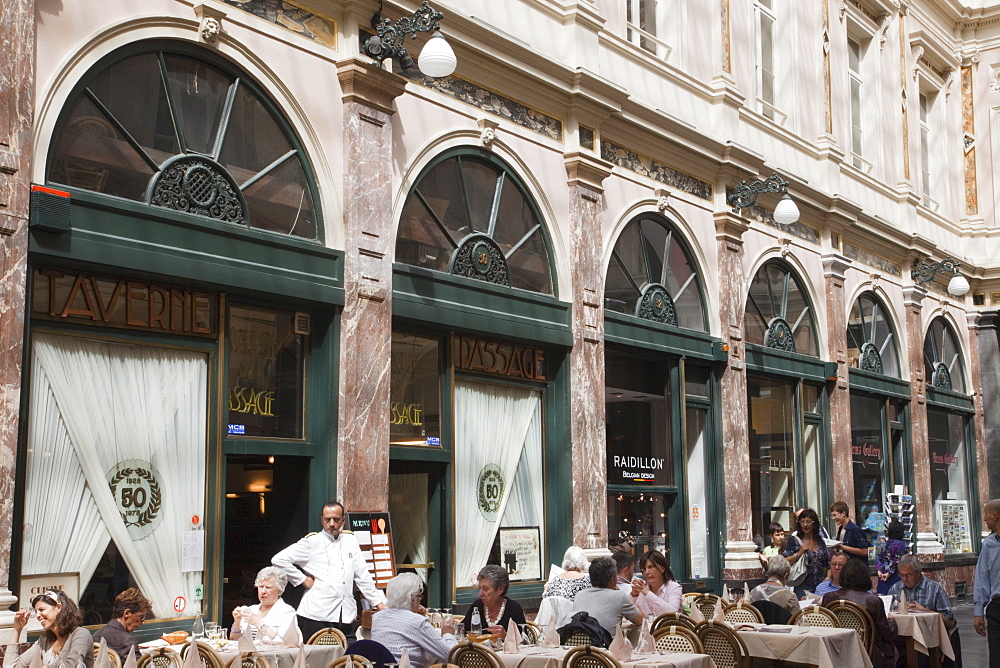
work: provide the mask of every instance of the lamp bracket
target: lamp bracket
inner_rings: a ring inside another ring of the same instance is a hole
[[[738,213],[744,208],[757,205],[757,198],[760,193],[770,193],[787,194],[788,182],[781,178],[776,172],[765,180],[756,180],[748,184],[745,180],[740,182],[731,193],[727,194],[727,203],[733,207],[733,212]]]
[[[938,273],[948,272],[952,274],[958,274],[962,264],[949,256],[938,262],[923,261],[918,258],[914,262],[911,269],[911,278],[919,285],[923,285],[933,280]]]
[[[403,45],[404,39],[408,34],[415,40],[417,32],[428,32],[440,29],[440,20],[444,18],[443,13],[435,10],[425,0],[419,8],[410,16],[401,17],[393,24],[390,19],[378,19],[374,17],[374,25],[377,35],[368,39],[364,45],[365,53],[372,58],[381,66],[385,59],[395,58],[400,59],[408,55]],[[381,17],[379,12],[375,17]]]

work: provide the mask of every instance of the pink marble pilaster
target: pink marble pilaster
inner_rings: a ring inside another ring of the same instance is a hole
[[[743,323],[746,290],[743,266],[743,234],[750,228],[745,221],[727,210],[716,214],[715,221],[719,268],[718,294],[720,309],[721,337],[728,347],[729,361],[721,376],[721,408],[723,451],[722,471],[725,484],[725,509],[727,521],[723,579],[730,580],[760,577],[760,563],[756,556],[749,513],[751,480],[748,436],[747,387],[744,346]]]
[[[914,479],[909,491],[915,497],[917,520],[917,552],[921,559],[938,560],[943,559],[943,547],[937,539],[933,526],[933,510],[931,502],[931,481],[929,443],[927,432],[927,413],[923,350],[924,338],[922,316],[922,301],[927,293],[923,288],[915,285],[904,288],[904,298],[907,353],[910,370],[911,394],[911,437]]]
[[[35,13],[33,0],[5,0],[0,7],[0,51],[3,55],[0,67],[0,626],[11,626],[14,615],[6,610],[17,601],[9,590],[18,431],[19,426],[22,360],[24,349],[24,324],[30,179],[30,161],[33,149],[32,143],[34,86]]]
[[[337,64],[344,105],[344,151],[345,305],[341,321],[341,345],[339,399],[339,450],[337,460],[337,494],[349,510],[388,511],[389,426],[387,419],[390,391],[391,305],[392,288],[392,130],[393,100],[404,92],[406,79],[358,59],[348,59]]]
[[[834,253],[823,256],[823,261],[826,292],[827,324],[829,359],[837,363],[837,381],[830,393],[830,415],[833,468],[834,500],[843,500],[853,507],[854,502],[854,492],[851,442],[850,397],[847,358],[847,316],[844,289],[845,271],[851,264],[850,260],[839,254]]]
[[[612,173],[612,164],[582,151],[564,154],[569,190],[569,215],[572,276],[572,316],[573,348],[570,355],[571,391],[571,429],[573,472],[573,543],[586,549],[607,548],[605,383],[604,318],[603,308],[604,278],[602,240],[603,180]]]
[[[983,316],[979,313],[967,313],[967,320],[969,331],[969,362],[971,370],[971,377],[974,408],[974,424],[977,478],[979,482],[979,502],[980,506],[990,500],[989,479],[987,465],[985,418],[980,350],[980,321]],[[970,513],[978,513],[974,499],[969,499]]]

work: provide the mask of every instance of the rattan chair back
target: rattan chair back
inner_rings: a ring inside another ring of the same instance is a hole
[[[567,652],[562,663],[562,668],[622,668],[622,664],[607,651],[603,649],[587,645],[577,647]]]
[[[874,638],[874,622],[870,614],[863,607],[852,601],[843,599],[837,599],[826,606],[836,615],[841,627],[856,630],[867,653],[871,656]]]
[[[744,642],[737,633],[725,625],[710,621],[699,625],[698,632],[698,637],[706,653],[712,658],[718,668],[743,668],[748,662],[749,653]]]
[[[563,640],[562,644],[569,647],[590,646],[592,641],[591,636],[582,630],[576,630],[571,633]]]
[[[755,623],[763,624],[765,621],[763,615],[754,607],[749,602],[745,603],[743,598],[739,601],[732,604],[723,603],[723,611],[726,621],[732,624]]]
[[[335,628],[325,628],[313,634],[309,639],[306,644],[315,645],[340,645],[346,649],[348,642],[343,632]]]
[[[525,622],[524,626],[523,637],[528,643],[533,645],[538,643],[542,636],[542,628],[533,622]]]
[[[657,652],[678,653],[704,653],[702,644],[695,632],[683,626],[675,625],[662,626],[653,633],[654,641]]]
[[[256,652],[244,652],[234,657],[226,664],[226,668],[268,668],[267,660],[261,655]]]
[[[482,645],[466,642],[461,642],[452,647],[447,658],[447,663],[456,665],[460,668],[503,668],[503,664],[496,652]]]
[[[683,614],[674,612],[676,613],[664,613],[655,618],[650,626],[650,632],[653,633],[658,629],[662,627],[668,627],[672,625],[682,627],[692,631],[695,631],[695,624],[690,618]]]
[[[703,594],[696,599],[695,603],[706,620],[710,620],[714,617],[716,604],[719,600],[719,596],[712,594]]]
[[[798,611],[789,619],[788,624],[802,626],[812,626],[832,628],[839,628],[841,625],[836,615],[830,610],[818,605],[813,605]]]
[[[198,654],[201,662],[204,668],[223,668],[222,658],[216,650],[206,643],[193,641],[184,646],[181,651],[181,655],[182,659],[186,659],[188,652],[191,651],[192,644],[196,644]]]
[[[106,647],[105,650],[108,656],[108,659],[112,668],[121,668],[122,664],[121,659],[118,653]],[[95,661],[99,659],[100,643],[96,642],[94,644]]]
[[[182,668],[182,661],[180,655],[172,649],[165,647],[160,647],[149,653],[144,653],[137,659],[137,668]]]
[[[356,666],[360,666],[364,668],[372,668],[373,666],[372,662],[367,658],[358,654],[346,654],[331,662],[326,668],[342,668],[346,666],[350,663]]]

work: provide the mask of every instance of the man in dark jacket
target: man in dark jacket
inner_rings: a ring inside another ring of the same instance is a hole
[[[143,624],[146,616],[151,613],[151,605],[148,599],[136,588],[130,588],[121,592],[115,599],[112,613],[113,619],[106,625],[94,633],[93,640],[98,643],[103,637],[109,650],[116,652],[121,658],[123,663],[127,659],[130,648],[134,647],[137,658],[139,654],[138,642],[132,634]]]

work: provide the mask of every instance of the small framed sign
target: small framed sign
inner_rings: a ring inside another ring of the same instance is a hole
[[[30,606],[32,598],[49,591],[60,591],[74,601],[79,601],[80,591],[80,577],[78,572],[58,573],[21,575],[18,604],[25,607]],[[34,613],[29,618],[26,628],[28,632],[35,632],[41,630],[41,626]]]
[[[507,570],[510,581],[526,581],[542,579],[540,530],[538,526],[532,527],[503,527],[499,529],[501,564]]]

